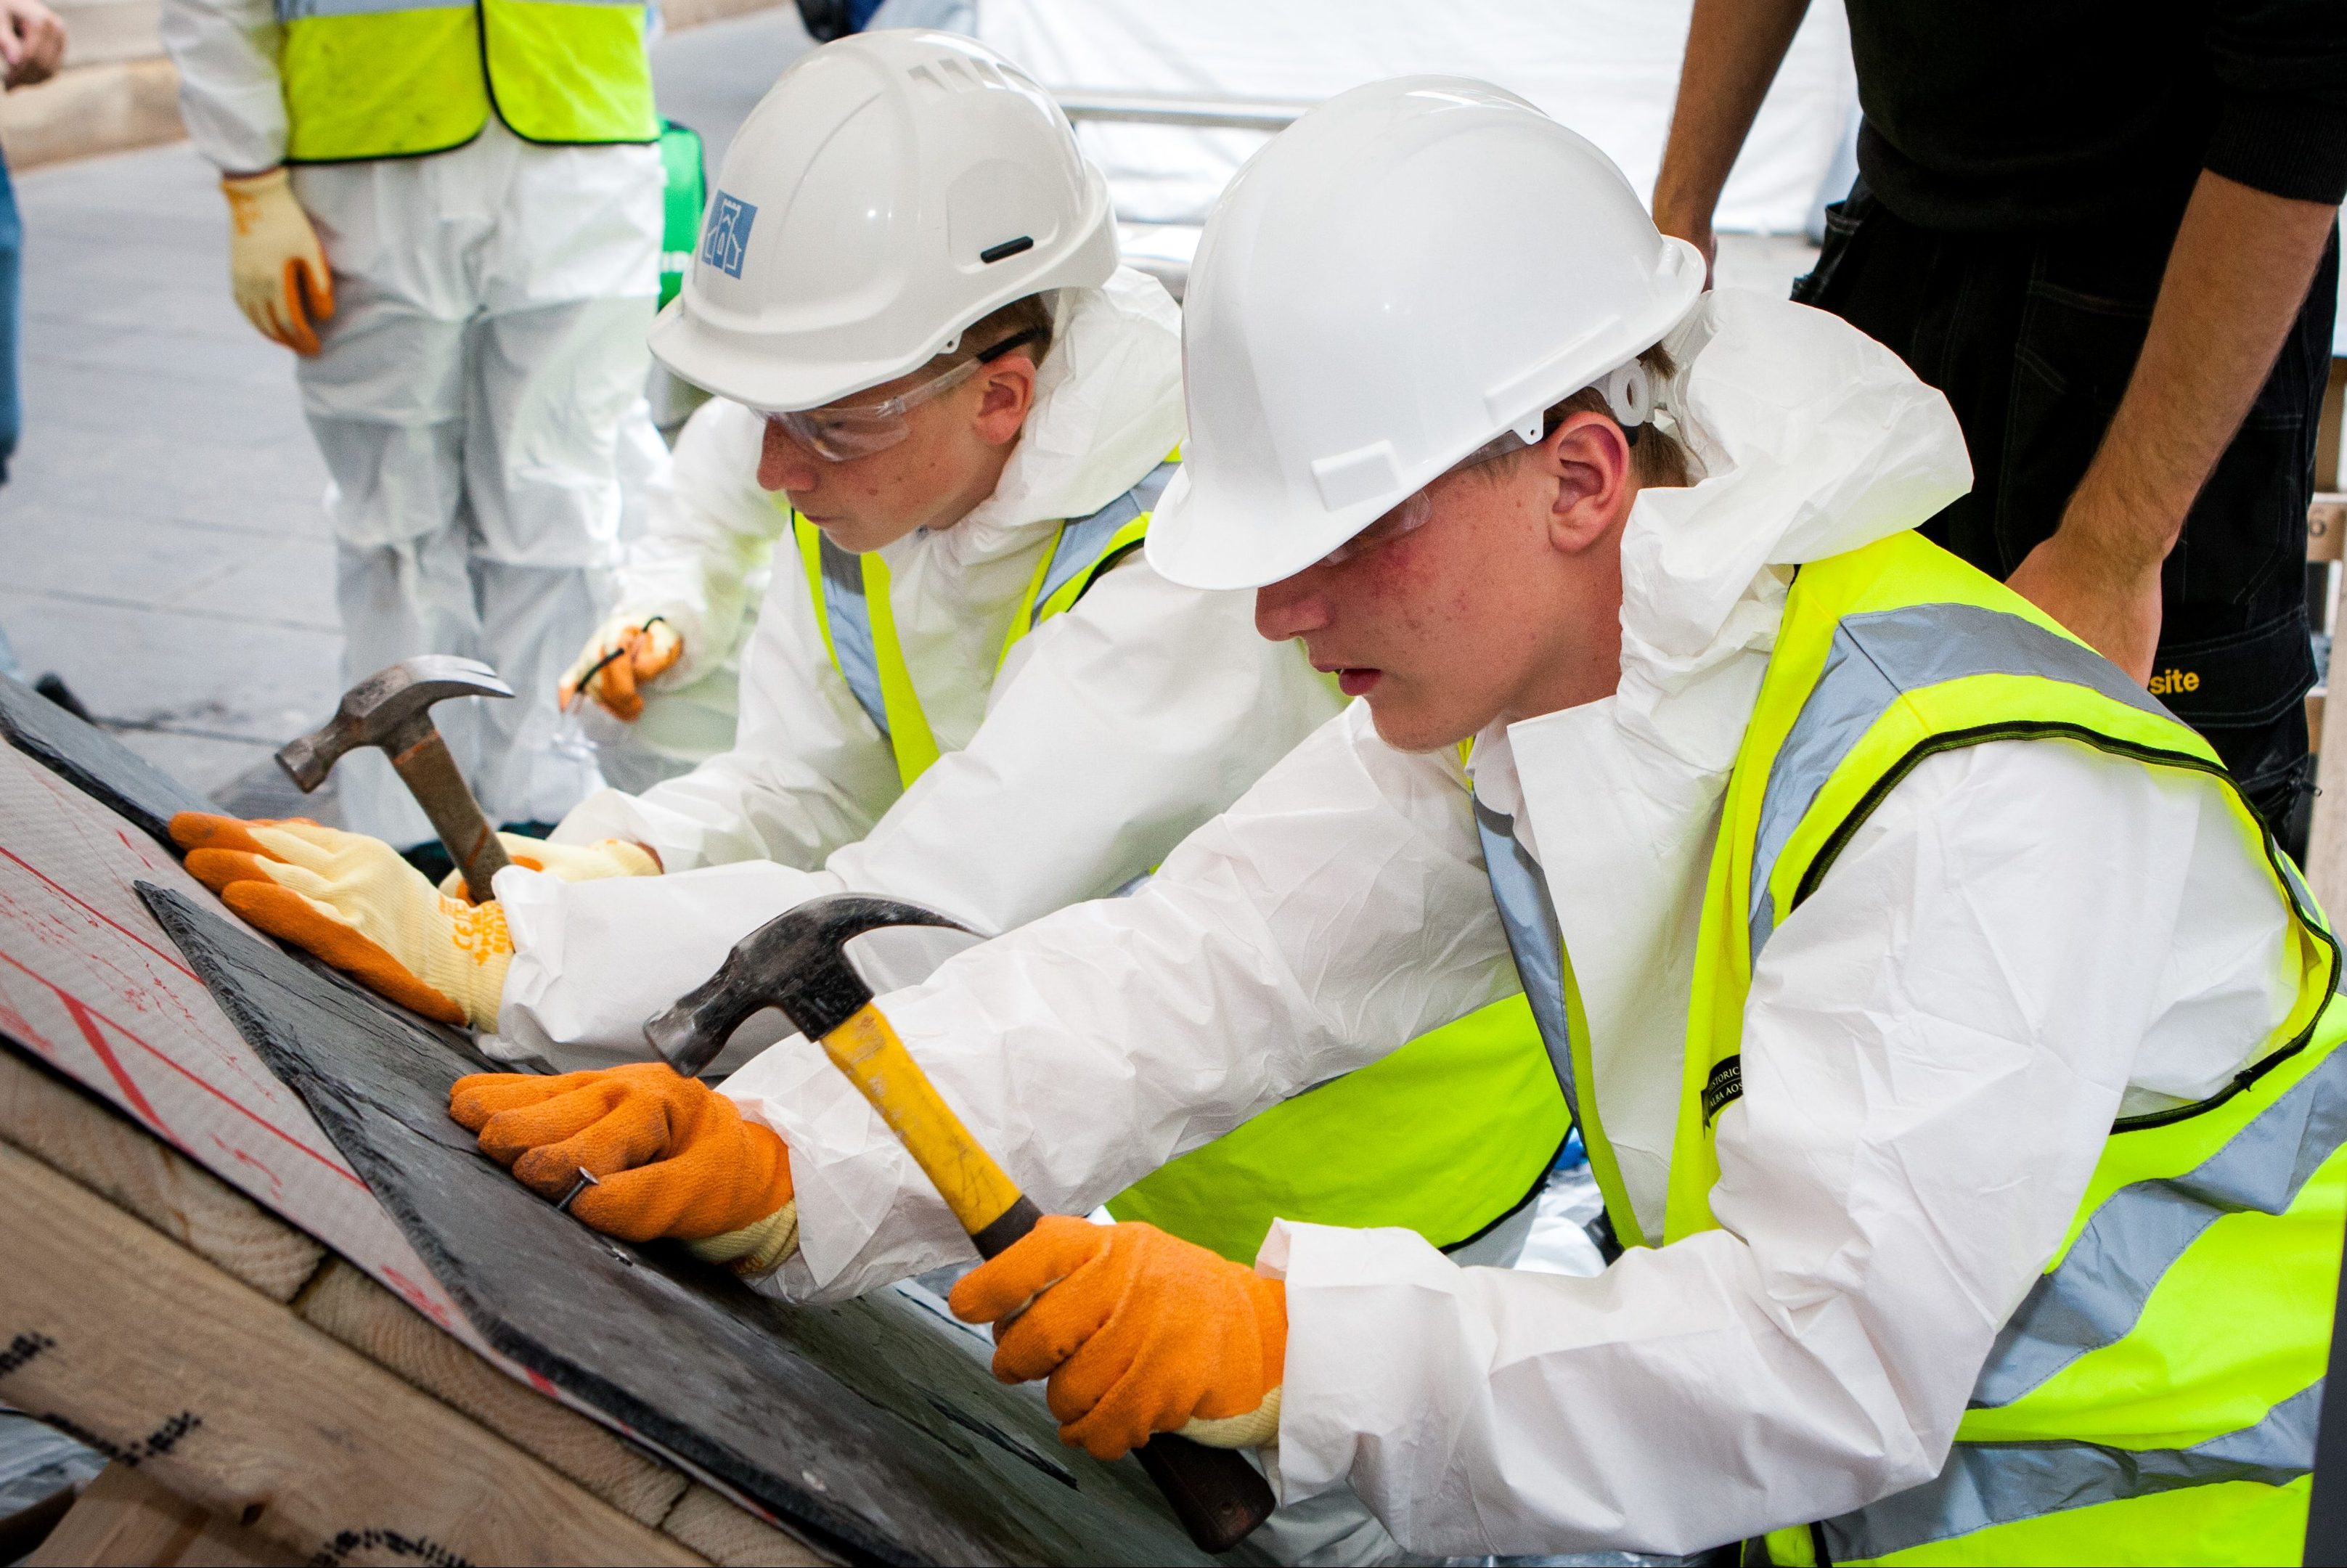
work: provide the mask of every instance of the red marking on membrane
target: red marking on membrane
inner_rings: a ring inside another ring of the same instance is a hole
[[[0,856],[14,863],[61,897],[87,912],[90,916],[162,959],[172,968],[200,983],[200,978],[175,953],[158,947],[138,931],[116,920],[59,884],[13,851],[0,845]]]
[[[365,1184],[344,1165],[315,1150],[247,1107],[132,1030],[91,1008],[60,986],[5,952],[0,952],[0,961],[17,968],[54,992],[81,1027],[108,1069],[138,1107],[147,1103],[123,1074],[118,1061],[91,1031],[83,1015],[106,1024],[188,1081],[279,1139],[364,1189]],[[164,1125],[149,1108],[145,1113],[159,1130]]]

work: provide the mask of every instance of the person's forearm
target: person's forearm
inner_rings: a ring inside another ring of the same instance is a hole
[[[1809,0],[1696,0],[1671,125],[1654,196],[1653,210],[1658,227],[1710,252],[1712,216],[1728,175],[1808,6]]]
[[[2062,524],[2126,569],[2154,570],[2175,545],[2187,514],[2270,372],[2284,337],[2301,310],[2337,213],[2328,205],[2276,197],[2204,170],[2189,202],[2171,252],[2140,358],[2106,435],[2073,497]]]

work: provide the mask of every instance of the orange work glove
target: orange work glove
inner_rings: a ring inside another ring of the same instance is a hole
[[[331,270],[313,225],[292,193],[287,170],[281,166],[256,174],[226,176],[220,181],[231,215],[231,263],[232,291],[238,307],[262,334],[306,356],[321,352],[315,325],[335,313]]]
[[[589,640],[558,687],[559,706],[568,712],[583,691],[620,720],[631,723],[641,715],[645,702],[638,687],[676,665],[683,651],[683,640],[663,616],[623,614],[610,618]]]
[[[1032,1233],[958,1282],[948,1302],[965,1322],[996,1322],[995,1376],[1009,1383],[1048,1377],[1047,1398],[1065,1441],[1111,1461],[1163,1430],[1221,1447],[1260,1447],[1276,1439],[1286,1332],[1284,1285],[1143,1223],[1102,1226],[1071,1216],[1046,1216]]]
[[[169,825],[173,841],[188,851],[186,868],[251,924],[309,951],[393,1000],[441,1022],[493,1030],[514,948],[500,905],[478,905],[443,897],[390,845],[372,837],[333,829],[305,819],[245,821],[211,814],[180,813]]]
[[[468,1075],[451,1086],[450,1115],[478,1136],[480,1149],[539,1195],[558,1202],[578,1185],[581,1170],[597,1179],[571,1202],[569,1211],[596,1229],[635,1243],[665,1237],[681,1241],[705,1261],[726,1264],[748,1277],[771,1273],[795,1250],[796,1215],[786,1145],[769,1127],[744,1120],[734,1102],[658,1061],[552,1076],[501,1073]]]

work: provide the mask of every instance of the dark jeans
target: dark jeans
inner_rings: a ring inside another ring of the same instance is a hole
[[[1795,283],[1794,299],[1836,313],[1890,347],[1950,400],[1971,449],[1975,487],[1923,527],[1926,536],[2002,580],[2055,528],[2117,405],[2141,348],[2174,232],[2173,225],[2020,237],[1930,232],[1891,214],[1860,181],[1846,200],[1828,210],[1825,244],[1815,271]],[[2339,261],[2336,231],[2272,373],[2193,507],[2162,574],[2163,622],[2152,687],[2171,710],[2206,737],[2293,854],[2303,853],[2301,804],[2311,786],[2302,697],[2313,682],[2303,566],[2319,417],[2330,359]]]

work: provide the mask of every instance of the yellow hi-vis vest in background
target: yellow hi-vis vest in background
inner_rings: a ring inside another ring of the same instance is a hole
[[[1275,1217],[1352,1227],[1406,1225],[1443,1247],[1471,1241],[1519,1208],[1542,1185],[1571,1128],[1541,1037],[1520,995],[1411,1041],[1384,1059],[1266,1110],[1219,1139],[1179,1157],[1109,1202],[1117,1219],[1143,1220],[1240,1262],[1251,1262]],[[893,750],[906,787],[938,759],[938,749],[923,715],[895,630],[883,559],[844,551],[795,515],[792,525],[832,663]],[[1015,613],[1003,653],[1043,622],[1072,607],[1092,582],[1142,544],[1153,504],[1177,466],[1170,458],[1102,511],[1061,525]]]
[[[287,162],[315,163],[414,156],[455,149],[479,135],[492,111],[526,141],[564,145],[653,142],[660,134],[643,40],[645,11],[641,0],[475,0],[462,4],[418,4],[414,0],[276,0],[282,36],[279,68],[289,121]]]
[[[2340,950],[2301,880],[2201,739],[2135,683],[2014,593],[1911,533],[1800,569],[1726,795],[1701,919],[1663,1245],[1712,1227],[1717,1120],[1741,1094],[1740,1027],[1755,963],[1772,932],[1816,887],[1875,806],[1925,756],[1983,742],[2046,738],[2224,782],[2241,852],[2267,868],[2289,922],[2285,960],[2296,1006],[2269,1040],[2241,1042],[2245,1070],[2210,1100],[2116,1122],[2062,1245],[1994,1341],[1942,1471],[1932,1481],[1831,1520],[1791,1524],[1747,1545],[1747,1560],[1790,1563],[2295,1563],[2301,1554],[2347,1204],[2346,1007],[2336,999]],[[1645,1245],[1604,1137],[1602,1108],[1583,1098],[1583,1131],[1621,1240]],[[1563,1004],[1586,1084],[1586,1043],[1564,954]],[[1554,947],[1553,911],[1546,935],[1511,927],[1512,941]]]

